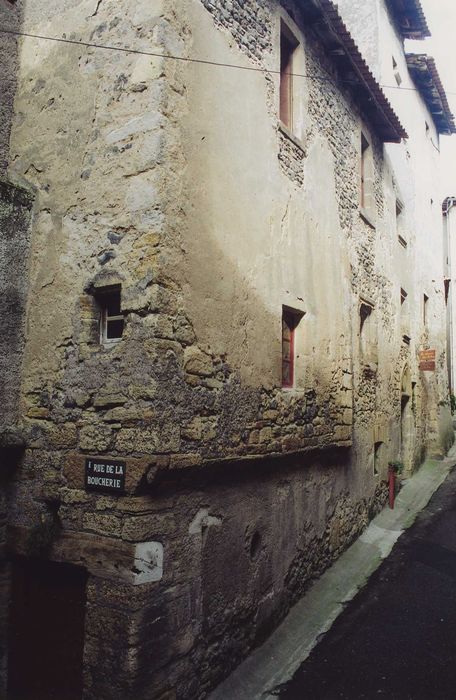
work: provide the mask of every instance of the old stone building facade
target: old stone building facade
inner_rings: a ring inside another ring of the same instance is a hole
[[[382,49],[345,13],[356,44],[330,0],[139,0],[65,0],[41,3],[0,1],[4,25],[21,30],[3,54],[15,93],[2,140],[5,163],[0,190],[2,284],[11,296],[5,313],[10,342],[0,344],[4,406],[0,422],[7,544],[2,602],[10,609],[9,660],[2,677],[13,691],[26,693],[55,687],[63,696],[102,699],[202,698],[275,626],[310,583],[344,550],[385,502],[388,460],[400,460],[409,475],[427,454],[443,454],[452,441],[445,356],[445,307],[442,229],[437,191],[439,134],[455,130],[447,105],[439,121],[424,90],[395,95],[394,112],[383,88]],[[392,1],[377,3],[374,28],[394,46],[392,71],[413,87],[402,42],[415,21],[423,37],[427,33],[417,0],[399,16]],[[420,351],[435,350],[435,370],[420,371]],[[23,658],[31,658],[27,681],[17,669]],[[368,66],[359,52],[366,38]]]

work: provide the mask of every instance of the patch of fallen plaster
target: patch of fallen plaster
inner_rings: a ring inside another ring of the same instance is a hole
[[[134,560],[132,568],[133,578],[133,584],[138,585],[147,583],[160,581],[163,575],[163,546],[161,542],[148,542],[138,543],[135,548],[134,556]]]
[[[194,534],[202,535],[203,529],[213,526],[218,527],[222,525],[222,519],[214,516],[210,516],[208,509],[200,509],[190,524],[188,530],[189,534],[196,535]]]

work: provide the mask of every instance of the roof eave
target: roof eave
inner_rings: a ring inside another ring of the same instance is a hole
[[[454,117],[450,109],[447,97],[444,89],[433,58],[423,54],[413,54],[407,53],[406,57],[408,68],[413,80],[425,103],[432,117],[438,133],[445,135],[456,134],[456,127]]]
[[[345,79],[348,87],[354,95],[362,111],[374,128],[376,133],[383,142],[399,143],[403,138],[407,138],[407,133],[400,122],[391,105],[367,65],[334,4],[331,0],[301,0],[301,7],[304,13],[311,8],[313,27],[319,38],[330,51],[334,62],[343,79],[344,72],[351,77]],[[317,18],[314,11],[319,12],[321,16]]]
[[[421,0],[387,0],[387,4],[389,8],[398,30],[404,39],[423,40],[431,35],[420,1]]]

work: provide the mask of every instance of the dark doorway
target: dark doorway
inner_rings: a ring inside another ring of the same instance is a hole
[[[11,700],[82,700],[82,671],[87,572],[83,569],[65,564],[18,559],[13,562],[12,591],[9,631],[8,696]]]

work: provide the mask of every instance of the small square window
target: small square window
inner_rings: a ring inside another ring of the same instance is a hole
[[[118,341],[122,338],[124,327],[124,317],[121,311],[121,291],[120,287],[107,288],[97,293],[97,299],[100,310],[100,342],[105,343],[110,343]]]

